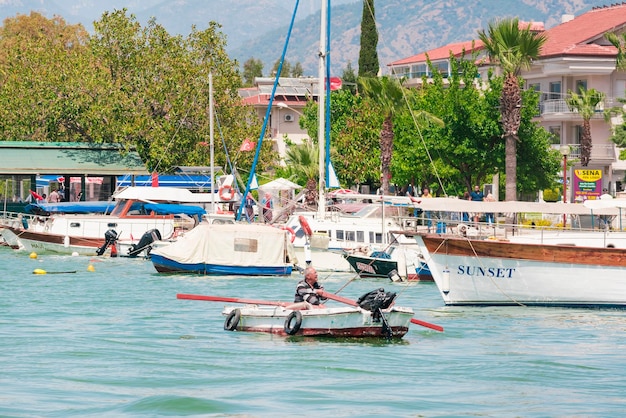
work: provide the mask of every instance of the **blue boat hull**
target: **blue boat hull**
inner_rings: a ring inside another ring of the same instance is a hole
[[[151,260],[156,270],[160,273],[190,273],[206,275],[228,275],[261,276],[287,276],[292,274],[292,265],[274,266],[247,266],[225,265],[201,263],[189,264],[177,262],[156,254],[152,254]]]

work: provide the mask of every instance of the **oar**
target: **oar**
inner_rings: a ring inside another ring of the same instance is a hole
[[[252,299],[236,298],[229,297],[211,296],[188,294],[177,294],[177,299],[183,299],[198,300],[218,302],[238,303],[249,304],[261,305],[282,306],[287,306],[293,304],[291,303],[274,301],[256,300]]]
[[[323,291],[320,295],[325,298],[333,300],[347,304],[353,306],[359,306],[356,302],[352,300],[329,292]],[[435,324],[430,323],[413,318],[410,321],[411,323],[426,327],[443,333],[443,327]]]

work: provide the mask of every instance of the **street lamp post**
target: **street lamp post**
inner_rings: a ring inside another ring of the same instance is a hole
[[[570,147],[564,144],[560,146],[559,150],[563,158],[563,202],[567,204],[567,158],[570,153]],[[567,227],[566,226],[567,216],[564,212],[563,217],[563,228]]]
[[[283,102],[278,102],[276,103],[275,103],[278,108],[284,109],[288,109],[293,111],[299,115],[304,117],[303,113],[302,113],[296,109],[293,108]]]

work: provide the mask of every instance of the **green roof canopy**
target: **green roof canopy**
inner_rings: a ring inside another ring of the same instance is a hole
[[[124,152],[120,145],[58,142],[4,141],[0,141],[0,175],[19,175],[54,174],[99,176],[144,175],[149,174],[137,151]]]

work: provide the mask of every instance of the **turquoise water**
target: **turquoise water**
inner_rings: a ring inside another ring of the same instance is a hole
[[[525,308],[445,308],[434,284],[397,284],[385,281],[353,279],[351,274],[320,276],[320,280],[330,292],[347,285],[340,295],[353,298],[381,286],[400,293],[398,305],[414,307],[416,318],[444,326],[444,334],[415,325],[401,342],[344,340],[336,341],[223,331],[222,303],[175,299],[177,292],[290,301],[298,278],[241,278],[157,275],[149,261],[43,255],[36,258],[1,247],[0,260],[0,416],[14,417],[129,416],[224,416],[258,417],[275,416],[425,416],[430,417],[485,416],[493,417],[620,416],[626,407],[626,311]],[[72,271],[77,273],[33,275],[37,267],[50,273]]]

